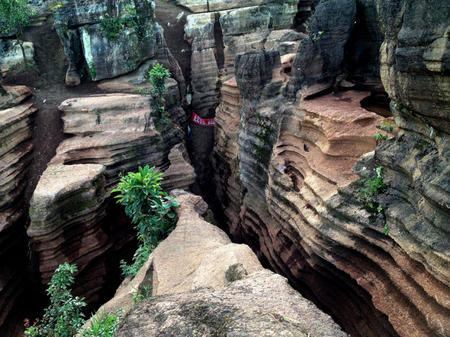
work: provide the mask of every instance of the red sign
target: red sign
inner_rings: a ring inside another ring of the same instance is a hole
[[[196,124],[204,126],[215,126],[215,120],[214,118],[206,119],[202,118],[194,112],[192,112],[192,116],[191,121]]]

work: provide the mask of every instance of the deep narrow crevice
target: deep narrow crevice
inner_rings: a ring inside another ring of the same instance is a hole
[[[216,50],[215,57],[216,55],[216,60],[219,70],[223,68],[224,66],[224,59],[225,61],[224,52],[224,47],[223,34],[219,19],[220,15],[220,13],[216,13],[215,17],[214,30],[214,34]]]

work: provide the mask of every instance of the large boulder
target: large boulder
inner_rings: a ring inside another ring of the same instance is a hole
[[[200,215],[208,209],[202,198],[176,189],[173,193],[180,205],[177,209],[178,219],[176,229],[156,249],[134,280],[125,280],[113,299],[100,308],[98,312],[109,312],[122,308],[126,316],[116,332],[116,336],[155,336],[159,335],[180,336],[240,335],[245,336],[306,336],[311,333],[320,336],[346,336],[332,320],[291,288],[286,279],[263,268],[252,251],[245,245],[233,244],[223,231],[202,219]],[[144,285],[150,288],[152,297],[140,301],[132,307],[133,294],[142,293]]]
[[[69,65],[66,77],[66,84],[70,86],[78,85],[80,81],[78,73],[85,62],[87,66],[91,79],[95,81],[119,76],[135,70],[148,59],[157,58],[161,47],[167,49],[163,35],[163,30],[156,24],[154,12],[154,2],[150,0],[136,2],[129,0],[119,0],[101,3],[91,0],[86,1],[76,0],[74,1],[65,1],[55,7],[53,11],[57,31],[65,50]],[[175,65],[171,64],[170,70],[177,75],[176,78],[181,82],[182,75],[180,69],[175,69]]]

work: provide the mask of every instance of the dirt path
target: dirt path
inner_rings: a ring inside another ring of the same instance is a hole
[[[37,71],[31,71],[24,74],[6,78],[5,84],[22,84],[28,86],[33,92],[32,102],[39,109],[35,116],[33,134],[34,153],[29,175],[29,180],[25,195],[26,205],[28,203],[41,175],[56,152],[56,148],[63,139],[63,125],[58,108],[59,104],[68,98],[85,96],[101,92],[94,83],[86,82],[76,88],[69,88],[64,84],[65,77],[66,63],[63,48],[56,33],[51,24],[47,24],[42,26],[29,28],[25,35],[26,40],[33,42],[35,49],[35,60],[37,67]]]

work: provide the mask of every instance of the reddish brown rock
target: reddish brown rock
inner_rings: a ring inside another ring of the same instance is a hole
[[[106,94],[66,100],[58,107],[62,112],[65,134],[70,136],[59,145],[56,154],[43,174],[33,195],[30,211],[31,224],[28,232],[38,264],[42,283],[46,284],[57,265],[63,262],[76,263],[79,269],[78,284],[75,292],[84,296],[88,302],[94,303],[101,298],[105,284],[115,276],[109,271],[118,266],[117,257],[120,251],[130,243],[134,235],[130,229],[130,225],[109,194],[120,178],[119,174],[137,170],[138,166],[148,165],[157,167],[162,171],[169,167],[168,155],[171,147],[180,142],[182,134],[179,128],[169,120],[163,122],[155,116],[148,96],[128,94]]]
[[[223,127],[219,123],[215,153],[216,167],[225,168],[217,174],[219,195],[225,214],[231,209],[240,216],[228,216],[229,231],[236,240],[246,242],[276,271],[286,276],[307,295],[328,310],[349,333],[356,336],[446,336],[448,331],[449,268],[448,245],[448,211],[445,173],[448,169],[448,161],[445,157],[446,142],[433,135],[417,135],[406,127],[407,120],[395,116],[404,125],[376,148],[375,133],[380,131],[380,122],[390,120],[361,108],[360,103],[369,93],[349,91],[325,95],[293,103],[283,96],[286,84],[278,76],[281,66],[270,52],[242,54],[236,67],[237,81],[243,98],[241,111],[227,121],[239,124],[236,142],[239,156],[227,155]],[[386,187],[373,197],[380,209],[372,213],[366,211],[364,203],[358,196],[366,181],[374,178],[377,166],[382,166],[381,170]],[[218,108],[219,120],[227,115]],[[219,106],[227,106],[227,96]],[[414,128],[419,124],[412,120]]]
[[[32,158],[31,153],[33,149],[32,138],[33,115],[37,110],[27,98],[31,95],[31,91],[24,86],[6,87],[7,95],[0,97],[0,332],[8,322],[8,317],[19,296],[23,293],[24,275],[23,268],[26,262],[24,229],[26,214],[24,199],[24,192],[27,185],[27,176]]]
[[[263,268],[248,246],[232,243],[224,232],[202,219],[200,215],[206,211],[208,206],[200,197],[176,189],[173,193],[180,205],[176,210],[179,217],[175,230],[156,248],[134,280],[125,280],[113,299],[104,305],[98,312],[108,312],[124,308],[124,318],[115,335],[122,336],[190,335],[203,336],[233,334],[245,336],[305,336],[313,334],[319,336],[346,336],[332,320],[289,286],[286,279]],[[134,292],[141,291],[143,286],[150,286],[151,297],[140,301],[132,306]]]

